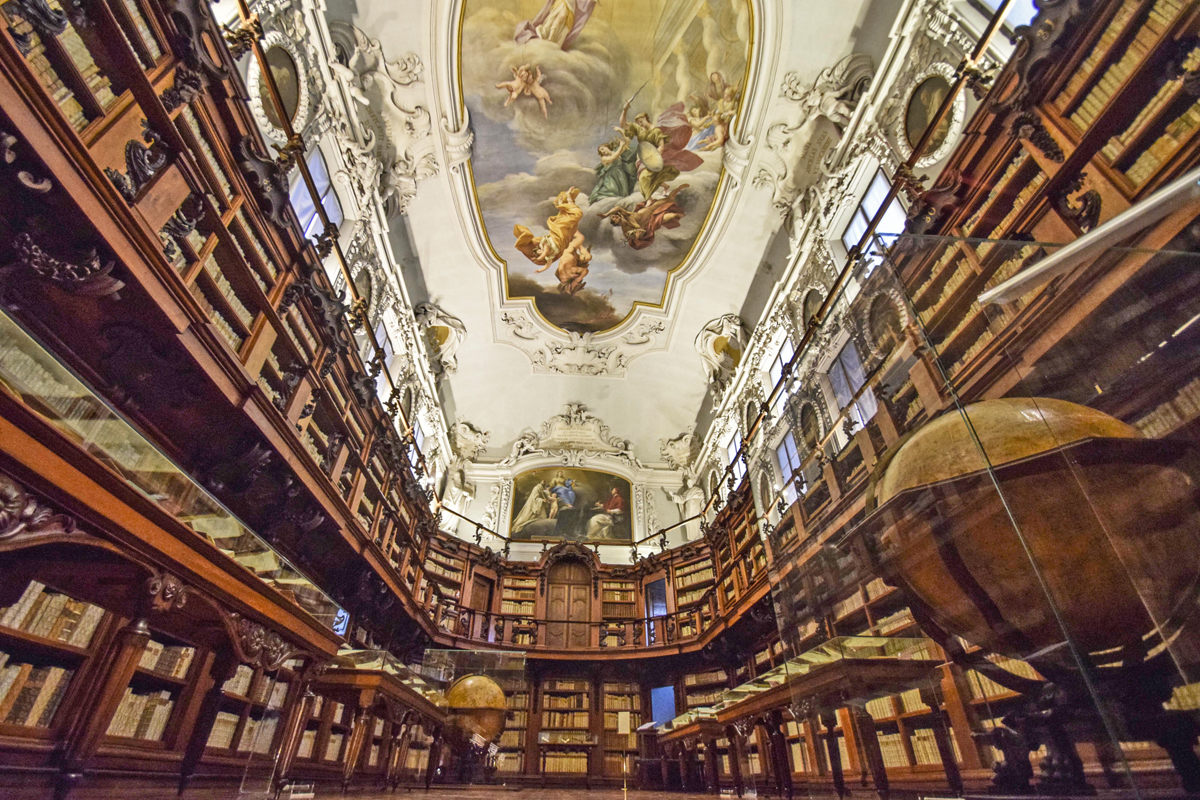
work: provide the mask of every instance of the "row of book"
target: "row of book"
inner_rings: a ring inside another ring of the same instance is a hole
[[[607,692],[604,696],[604,706],[605,710],[619,711],[622,710],[640,710],[641,706],[641,697],[637,694],[609,694]]]
[[[631,733],[627,734],[615,733],[611,731],[606,731],[604,738],[604,744],[607,749],[632,750],[637,749],[636,734]]]
[[[255,672],[248,665],[238,665],[234,675],[225,682],[222,688],[225,693],[243,696],[247,696]]]
[[[190,105],[184,105],[179,116],[183,119],[195,138],[200,152],[204,155],[207,162],[215,174],[227,198],[232,198],[233,194],[228,177],[214,153],[207,136],[204,132],[199,121]]]
[[[1085,59],[1077,67],[1061,93],[1054,100],[1060,112],[1065,111],[1074,97],[1087,82],[1108,54],[1120,35],[1133,18],[1141,4],[1140,0],[1124,0]]]
[[[507,728],[523,728],[527,726],[528,716],[528,712],[524,710],[512,711],[512,717],[507,722]]]
[[[4,609],[0,617],[0,626],[12,628],[81,648],[88,647],[94,633],[105,613],[101,607],[72,599],[67,595],[47,590],[45,585],[36,581],[31,581],[15,604]]]
[[[882,636],[904,628],[914,623],[914,619],[908,609],[902,609],[876,621],[875,629],[878,634]]]
[[[544,681],[543,690],[547,692],[585,692],[590,691],[591,685],[589,681],[585,680],[567,680],[560,679]]]
[[[524,753],[520,752],[502,752],[496,755],[496,767],[498,772],[507,773],[519,773],[524,771]]]
[[[681,576],[677,576],[675,582],[675,588],[678,590],[687,588],[702,583],[711,581],[715,579],[715,573],[711,566]]]
[[[203,267],[212,279],[217,289],[228,303],[239,320],[249,329],[253,321],[253,315],[246,307],[225,275],[224,267],[218,262],[216,254],[217,249],[204,262]]]
[[[705,691],[687,694],[687,704],[689,708],[692,708],[711,705],[717,702],[725,690],[718,689],[713,691]]]
[[[720,669],[707,672],[687,674],[684,680],[685,686],[689,686],[702,685],[719,682],[724,682],[728,680],[728,676],[725,670]]]
[[[545,774],[570,773],[586,773],[588,769],[588,754],[584,752],[577,753],[573,752],[547,752],[543,760]]]
[[[1140,27],[1120,58],[1110,66],[1080,103],[1070,118],[1081,131],[1087,130],[1127,79],[1147,59],[1157,43],[1182,9],[1181,4],[1175,0],[1158,0],[1151,9],[1145,24]]]
[[[152,640],[146,644],[139,663],[140,667],[155,673],[181,679],[186,676],[196,653],[196,649],[192,647],[178,646],[167,646],[159,642]]]
[[[451,570],[431,561],[425,561],[425,568],[426,572],[434,575],[456,581],[461,580],[462,574],[461,570]]]
[[[1175,688],[1169,702],[1164,707],[1171,710],[1193,710],[1200,709],[1200,684],[1194,683],[1181,686]]]
[[[207,748],[227,749],[232,746],[233,740],[240,717],[236,714],[228,712],[219,712],[216,716],[207,741]]]
[[[46,48],[39,35],[24,18],[14,17],[9,24],[13,35],[24,37],[29,43],[29,48],[25,55],[26,60],[39,83],[57,105],[70,124],[77,132],[83,130],[89,122],[80,103],[66,86],[46,55]]]
[[[846,616],[863,607],[865,603],[864,599],[861,593],[856,591],[849,596],[834,604],[834,617],[839,619]]]
[[[524,731],[516,730],[507,730],[501,734],[499,742],[499,747],[504,748],[522,748],[525,744],[525,738]]]
[[[552,711],[544,711],[542,723],[543,728],[585,728],[589,727],[589,713],[585,711],[570,712]]]
[[[627,603],[631,603],[635,602],[635,593],[632,589],[628,590],[612,590],[606,589],[602,594],[602,600],[608,602]]]
[[[73,676],[73,671],[58,667],[37,666],[27,663],[10,663],[10,654],[0,651],[0,721],[14,725],[46,728],[50,726]]]
[[[917,765],[939,765],[943,763],[937,747],[934,729],[928,728],[920,728],[912,731],[910,735],[910,742]],[[957,743],[954,739],[952,729],[947,729],[947,736],[954,752],[956,761],[961,762],[961,757],[958,752]]]
[[[619,712],[606,712],[604,715],[604,725],[606,729],[614,730],[619,727]],[[629,712],[631,729],[635,729],[641,725],[641,717],[640,713]]]
[[[151,741],[161,741],[174,705],[174,699],[169,691],[138,693],[127,687],[106,732],[108,736],[139,739]]]
[[[501,600],[501,614],[526,615],[526,616],[534,614],[535,609],[535,605],[534,601],[523,601]]]
[[[676,602],[679,607],[685,606],[700,601],[707,593],[707,588],[701,588],[677,594]]]
[[[515,692],[507,695],[506,700],[506,706],[510,709],[524,709],[528,707],[529,696],[527,692]]]
[[[990,208],[995,200],[1007,187],[1009,183],[1017,174],[1030,158],[1029,153],[1024,148],[1020,148],[1009,163],[999,179],[993,185],[985,199],[968,220],[963,224],[962,228],[964,235],[970,236],[976,233],[975,229],[984,215]]]
[[[590,704],[586,695],[581,694],[564,696],[550,695],[543,696],[542,701],[542,705],[543,709],[582,709],[589,708]]]
[[[245,722],[240,740],[237,748],[238,752],[251,752],[264,755],[270,753],[279,719],[278,715],[271,714],[259,719],[248,717]]]

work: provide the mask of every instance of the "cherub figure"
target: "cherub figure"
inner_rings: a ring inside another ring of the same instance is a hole
[[[587,285],[583,279],[589,272],[589,266],[592,256],[589,248],[585,246],[583,234],[577,232],[560,257],[555,275],[559,282],[557,289],[559,293],[574,296]]]
[[[656,233],[660,228],[677,228],[686,211],[677,203],[678,193],[689,185],[681,184],[669,192],[666,196],[642,202],[636,205],[632,211],[619,206],[600,216],[606,219],[615,227],[620,227],[626,244],[634,250],[640,250],[650,246],[654,241]]]
[[[548,119],[548,109],[547,104],[554,104],[547,89],[540,84],[544,77],[539,64],[536,68],[527,63],[511,69],[514,79],[495,84],[495,88],[505,90],[509,95],[504,104],[507,107],[522,96],[530,96],[537,100],[540,106],[544,117]]]

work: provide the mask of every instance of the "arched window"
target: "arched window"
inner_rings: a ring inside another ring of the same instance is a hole
[[[343,213],[336,193],[333,189],[326,161],[318,146],[306,157],[306,163],[311,174],[320,199],[320,203],[333,225],[338,226],[343,223]],[[306,184],[302,178],[297,180],[290,193],[291,202],[306,238],[312,238],[323,232],[323,226]]]

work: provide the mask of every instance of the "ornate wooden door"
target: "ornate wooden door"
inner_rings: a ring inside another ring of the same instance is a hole
[[[552,567],[548,576],[547,603],[547,644],[551,647],[563,648],[572,647],[586,647],[590,642],[591,600],[591,575],[587,565],[577,561],[564,561]]]

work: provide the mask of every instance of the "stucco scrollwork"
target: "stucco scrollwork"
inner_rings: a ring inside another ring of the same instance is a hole
[[[423,302],[413,308],[414,318],[419,329],[425,337],[431,365],[435,374],[439,379],[446,375],[453,375],[458,371],[457,353],[466,337],[466,327],[460,319],[450,314],[431,302]]]
[[[759,171],[754,178],[755,186],[772,188],[774,206],[785,219],[802,215],[810,204],[805,199],[810,189],[828,174],[828,157],[835,149],[851,120],[859,101],[869,86],[874,69],[872,60],[866,54],[852,54],[820,73],[811,85],[805,84],[797,73],[791,72],[784,77],[781,93],[787,101],[785,118],[769,127],[766,133]]]
[[[711,321],[702,328],[694,342],[696,350],[703,360],[710,382],[716,388],[714,394],[722,393],[733,377],[747,345],[747,339],[742,321],[736,314],[726,314]]]
[[[426,87],[421,77],[423,66],[418,56],[411,52],[398,61],[386,61],[380,42],[369,37],[358,28],[352,28],[355,49],[346,56],[346,64],[334,59],[329,64],[330,70],[352,98],[365,108],[359,115],[364,125],[373,129],[374,155],[379,164],[378,193],[389,217],[404,213],[416,193],[418,182],[437,174],[439,168],[435,154],[436,144]]]

